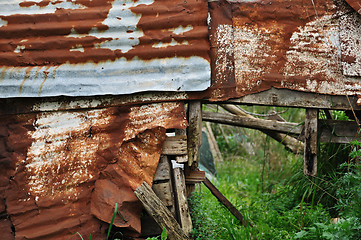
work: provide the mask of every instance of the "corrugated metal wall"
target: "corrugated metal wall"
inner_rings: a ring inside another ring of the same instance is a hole
[[[0,2],[0,98],[20,97],[71,96],[87,96],[113,94],[127,94],[145,91],[201,91],[210,86],[210,66],[207,19],[208,11],[206,0],[171,1],[157,0],[91,0],[26,1],[11,0]]]

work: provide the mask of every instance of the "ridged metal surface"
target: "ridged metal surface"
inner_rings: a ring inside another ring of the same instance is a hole
[[[0,234],[3,239],[80,239],[72,233],[77,232],[88,238],[91,233],[93,239],[105,239],[107,226],[110,222],[114,211],[115,204],[118,203],[118,209],[121,215],[115,218],[114,225],[135,235],[141,231],[140,218],[142,207],[133,193],[144,181],[151,185],[157,167],[167,128],[185,128],[187,124],[185,117],[184,103],[161,103],[127,107],[118,107],[89,110],[66,111],[35,114],[28,114],[0,117],[0,128]],[[4,215],[11,223],[2,220]],[[3,236],[13,236],[8,238]]]
[[[208,10],[206,0],[173,1],[153,0],[92,0],[24,1],[10,0],[0,2],[0,98],[20,97],[69,96],[86,96],[112,94],[127,94],[145,91],[196,91],[205,90],[210,84],[210,67],[207,18]]]
[[[357,12],[361,15],[361,0],[346,0],[347,3]]]
[[[229,98],[234,98],[263,91],[273,87],[293,90],[331,95],[361,95],[361,60],[360,56],[361,46],[361,16],[343,0],[302,1],[274,0],[261,1],[255,0],[239,0],[235,1],[220,1],[211,3],[211,49],[215,49],[212,53],[212,70],[216,70],[212,77],[216,82],[210,96],[212,100],[221,100]]]

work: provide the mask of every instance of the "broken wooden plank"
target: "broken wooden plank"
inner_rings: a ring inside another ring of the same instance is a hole
[[[183,170],[179,167],[175,167],[173,170],[174,180],[175,189],[176,195],[175,193],[176,201],[176,207],[178,214],[180,223],[183,230],[187,235],[189,235],[193,227],[191,218],[188,205],[186,191],[186,186],[185,181],[184,174]]]
[[[162,154],[167,155],[183,155],[187,154],[187,137],[185,136],[177,135],[175,136],[166,136],[165,141],[163,145],[162,152]]]
[[[161,228],[165,228],[167,232],[168,239],[173,240],[180,240],[189,239],[180,226],[172,214],[160,199],[156,195],[154,192],[146,182],[142,182],[144,183],[134,191],[135,195],[140,201],[143,205],[148,214],[151,215]]]
[[[249,226],[253,227],[251,223],[246,223],[244,217],[233,205],[215,186],[210,182],[208,178],[205,178],[205,180],[203,182],[205,185],[211,192],[227,209],[239,220],[241,224],[245,226],[249,225]]]
[[[306,109],[305,122],[305,144],[304,142],[305,147],[304,152],[304,174],[310,176],[316,176],[317,172],[317,141],[318,119],[318,109]]]
[[[267,120],[255,118],[252,118],[230,114],[223,113],[207,112],[203,112],[202,115],[203,120],[213,122],[232,125],[235,126],[245,127],[254,129],[274,131],[289,134],[293,134],[297,135],[301,134],[302,128],[300,124],[295,123],[281,122],[273,120]]]
[[[292,90],[271,88],[272,89],[261,92],[253,94],[250,94],[240,98],[227,101],[227,103],[234,104],[261,105],[287,107],[310,108],[324,109],[345,110],[361,110],[361,106],[357,105],[357,96],[349,96],[350,103],[346,96],[340,96],[320,94],[296,91]]]
[[[190,167],[194,162],[194,166],[198,166],[198,164],[200,156],[200,148],[202,141],[202,105],[200,101],[193,101],[188,103],[188,117],[189,125],[187,129],[187,135],[188,157],[188,163]]]

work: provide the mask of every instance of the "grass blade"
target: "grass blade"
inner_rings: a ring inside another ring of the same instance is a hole
[[[115,203],[115,208],[110,224],[107,235],[107,238],[106,239],[108,240],[110,235],[111,229],[113,225],[115,218],[116,215],[118,210],[118,205],[119,204]]]

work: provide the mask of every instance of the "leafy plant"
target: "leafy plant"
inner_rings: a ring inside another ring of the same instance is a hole
[[[147,240],[160,240],[158,239],[163,240],[167,240],[167,233],[165,228],[164,226],[162,232],[160,236],[147,238]]]

